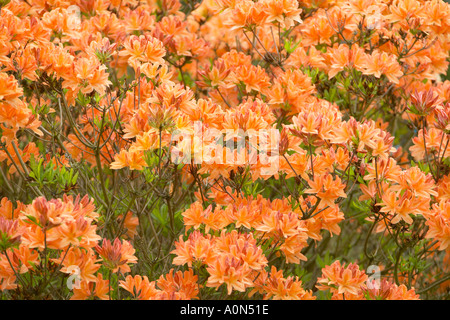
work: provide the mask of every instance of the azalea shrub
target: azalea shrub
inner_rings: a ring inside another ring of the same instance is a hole
[[[450,295],[450,79],[448,70],[450,43],[450,4],[440,0],[27,0],[0,1],[0,299],[242,299],[356,300],[448,299]]]

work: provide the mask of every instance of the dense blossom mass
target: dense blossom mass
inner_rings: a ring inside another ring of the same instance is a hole
[[[450,295],[450,96],[450,3],[440,0],[14,0],[0,2],[0,299],[232,299],[359,300],[448,299]]]

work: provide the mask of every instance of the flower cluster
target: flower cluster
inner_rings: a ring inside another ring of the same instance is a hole
[[[0,1],[0,299],[248,299],[393,299],[445,298],[449,287],[448,261],[450,253],[450,5],[443,0],[248,0],[158,1],[114,0]],[[367,270],[375,265],[384,272],[373,276]]]

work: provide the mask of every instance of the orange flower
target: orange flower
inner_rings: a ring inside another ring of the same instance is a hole
[[[196,230],[203,224],[205,219],[204,217],[207,213],[211,211],[212,207],[211,205],[205,210],[203,210],[203,207],[201,203],[197,201],[197,202],[193,203],[190,208],[182,213],[182,215],[184,218],[184,223],[186,227],[186,230],[189,230],[192,226]]]
[[[229,254],[221,254],[206,268],[210,275],[206,285],[206,286],[219,288],[222,284],[226,284],[229,296],[234,289],[243,293],[246,289],[254,284],[250,278],[251,270],[247,263],[242,263],[241,260]]]
[[[101,248],[98,244],[95,249],[98,253],[103,259],[103,264],[114,273],[120,270],[121,273],[126,273],[131,271],[128,265],[130,263],[137,263],[137,259],[134,255],[135,250],[128,241],[124,240],[121,242],[117,237],[112,244],[109,240],[104,239]]]
[[[445,146],[448,140],[445,134],[443,138],[443,132],[434,128],[425,129],[425,144],[424,141],[424,133],[422,129],[420,129],[417,136],[412,139],[414,145],[409,148],[411,155],[418,161],[423,161],[428,153],[428,156],[434,155],[440,158],[448,156],[448,151],[443,154],[444,151],[441,145]],[[426,150],[424,149],[426,144]]]
[[[426,237],[430,239],[435,239],[439,241],[439,250],[446,250],[450,245],[450,202],[442,200],[439,203],[433,204],[432,211],[424,215],[427,220],[426,223],[429,227]]]
[[[4,253],[0,253],[0,291],[9,290],[13,290],[19,286],[16,282],[16,274],[17,266],[13,261],[11,264],[8,262],[13,260],[13,252],[10,250],[6,252],[6,256]],[[8,260],[9,257],[9,261]]]
[[[84,300],[88,299],[92,297],[96,297],[102,300],[108,300],[109,298],[108,294],[109,290],[109,280],[103,280],[103,277],[101,273],[99,273],[95,281],[91,282],[83,281],[80,282],[80,288],[74,287],[73,290],[74,293],[70,300]]]
[[[21,235],[24,231],[19,225],[19,220],[11,220],[7,219],[0,215],[0,252],[4,252],[11,247],[16,246],[20,243]]]
[[[307,241],[308,237],[307,232],[306,234],[307,228],[301,228],[303,232],[299,232],[299,233],[292,236],[287,237],[284,241],[280,246],[280,251],[285,255],[286,259],[286,263],[293,263],[297,264],[300,263],[300,260],[305,261],[307,260],[307,257],[301,253],[302,249],[306,248],[308,245]]]
[[[393,219],[390,221],[393,225],[403,220],[409,224],[413,223],[413,219],[411,218],[410,214],[414,214],[421,213],[420,208],[418,208],[418,202],[410,198],[410,193],[408,192],[404,193],[402,197],[397,193],[389,190],[381,196],[383,201],[384,202],[377,204],[381,206],[380,212],[385,212],[394,215]],[[397,197],[399,198],[397,201]]]
[[[219,230],[225,226],[226,220],[225,222],[222,210],[218,206],[213,212],[211,204],[207,209],[203,209],[201,202],[197,201],[198,202],[193,203],[189,209],[182,213],[182,215],[184,218],[184,223],[187,231],[192,227],[196,230],[200,228],[203,225],[205,225],[205,232],[208,233],[210,229],[215,230]]]
[[[95,208],[92,200],[87,196],[82,198],[78,196],[74,199],[70,196],[64,195],[63,199],[53,199],[48,201],[43,197],[36,198],[31,205],[27,206],[20,216],[21,221],[30,229],[23,237],[23,243],[33,248],[38,248],[42,250],[46,247],[53,249],[65,249],[70,244],[86,248],[90,248],[95,246],[100,238],[96,233],[96,225],[92,223],[98,218],[98,213],[94,212]],[[44,238],[44,228],[46,236]],[[46,245],[43,240],[47,241]]]
[[[296,235],[300,230],[300,224],[298,215],[292,212],[285,214],[281,212],[271,211],[266,213],[262,216],[262,220],[260,225],[256,227],[256,229],[263,232],[270,233],[279,237],[283,238]]]
[[[13,106],[19,103],[19,97],[22,96],[23,92],[22,88],[19,87],[17,81],[12,74],[8,76],[5,72],[0,72],[0,100],[9,104]]]
[[[71,274],[78,268],[79,272],[78,274],[81,281],[90,282],[96,282],[98,278],[95,273],[100,269],[101,265],[96,263],[97,261],[97,257],[92,249],[84,250],[77,248],[72,247],[67,250],[60,253],[60,257],[56,259],[52,259],[52,261],[58,264],[62,264],[63,266],[60,270],[60,272]]]
[[[331,174],[320,175],[316,174],[313,180],[308,181],[309,185],[311,188],[304,191],[306,193],[314,194],[321,199],[323,203],[330,206],[334,206],[334,201],[340,197],[345,198],[348,196],[344,193],[345,185],[341,183],[341,180],[338,176],[334,181]]]
[[[330,289],[331,293],[357,295],[359,291],[362,284],[364,284],[368,277],[364,271],[360,271],[358,265],[351,263],[346,267],[337,260],[332,264],[322,269],[322,276],[318,279],[318,283],[317,288],[320,290],[326,290]]]
[[[329,49],[328,53],[330,61],[330,69],[328,75],[331,80],[334,76],[345,68],[353,68],[359,71],[364,71],[366,64],[366,55],[363,48],[356,45],[354,45],[350,48],[345,44],[341,44],[336,48]]]
[[[409,190],[413,194],[418,197],[430,200],[431,196],[438,196],[438,194],[435,190],[435,184],[431,174],[426,174],[417,167],[412,167],[402,172],[394,179],[399,185],[393,185],[392,188],[393,191],[401,190],[404,191]]]
[[[443,177],[439,182],[437,192],[438,190],[438,195],[437,200],[441,201],[442,200],[446,201],[449,200],[450,200],[450,176],[447,175]]]
[[[331,45],[331,38],[335,33],[324,10],[320,8],[317,13],[303,22],[302,27],[302,34],[304,34],[304,38],[302,41],[302,45],[305,47],[313,45],[324,44]]]
[[[80,58],[75,62],[73,71],[68,74],[64,74],[63,77],[66,80],[62,83],[64,88],[68,88],[75,92],[79,90],[84,94],[88,94],[96,90],[100,95],[104,95],[107,87],[112,84],[108,79],[108,75],[105,71],[107,66],[102,65],[95,56],[88,58]]]
[[[229,21],[227,21],[227,26],[231,27],[230,30],[233,30],[241,28],[252,28],[256,26],[261,26],[265,23],[267,18],[267,14],[265,10],[263,2],[255,2],[248,0],[242,0],[237,2],[229,17]]]
[[[416,89],[411,95],[411,100],[412,106],[407,109],[416,114],[421,116],[425,116],[431,114],[442,101],[438,95],[434,95],[433,90],[429,89],[431,90],[418,92]]]
[[[310,99],[311,94],[315,93],[315,87],[311,82],[311,78],[299,70],[288,70],[279,77],[278,76],[271,88],[266,91],[270,98],[269,103],[273,108],[277,107],[289,110],[292,115],[300,111],[306,111],[303,108],[307,99]]]
[[[417,17],[420,11],[421,11],[420,2],[416,0],[397,0],[389,7],[391,14],[387,16],[392,22],[396,22]]]
[[[119,282],[119,286],[123,288],[127,291],[132,294],[135,299],[142,300],[149,300],[154,299],[159,295],[160,291],[156,289],[156,281],[149,282],[147,275],[142,277],[139,275],[134,276],[128,275],[125,279],[125,281],[121,280]]]
[[[408,290],[405,285],[396,286],[396,284],[389,282],[385,278],[380,282],[379,287],[373,285],[371,289],[365,288],[363,289],[363,293],[367,300],[418,300],[420,299],[418,294],[416,294],[414,288]]]
[[[371,54],[367,55],[366,69],[363,72],[364,74],[373,75],[378,79],[383,73],[388,79],[388,80],[395,84],[399,84],[399,79],[403,74],[401,67],[394,56],[390,55],[386,52],[381,52],[376,50]]]
[[[47,236],[47,240],[50,245],[57,242],[57,246],[61,248],[67,247],[68,245],[83,246],[92,246],[96,244],[101,238],[96,233],[96,226],[91,224],[91,220],[80,217],[75,220],[70,222],[64,222],[57,228],[50,230]]]
[[[266,73],[264,69],[259,66],[249,65],[244,65],[237,67],[234,71],[234,75],[238,83],[240,81],[244,82],[246,92],[249,93],[253,90],[258,92],[262,92],[264,88],[268,87],[270,83],[269,78]]]
[[[284,279],[282,270],[277,271],[276,267],[272,266],[269,275],[265,271],[258,276],[255,282],[255,289],[253,289],[249,295],[251,297],[255,292],[264,293],[264,301],[271,298],[275,300],[314,300],[317,298],[312,295],[312,291],[307,291],[302,288],[302,281],[297,277],[290,276]]]
[[[267,22],[278,22],[282,28],[289,28],[294,25],[294,21],[301,23],[300,14],[303,10],[299,8],[298,0],[263,0],[264,5],[264,9],[268,16],[267,18]]]
[[[376,180],[381,181],[385,180],[390,181],[396,181],[401,173],[401,167],[397,165],[396,161],[392,158],[389,158],[387,161],[383,160],[379,161],[375,161],[375,158],[367,167],[368,174],[364,176],[364,180],[374,181]]]
[[[157,282],[158,287],[164,292],[168,294],[178,293],[182,300],[188,300],[197,298],[199,290],[198,282],[198,276],[194,274],[192,269],[183,273],[182,271],[179,271],[174,274],[174,270],[172,268],[167,275],[161,275]]]
[[[123,168],[128,167],[132,170],[143,170],[144,167],[147,167],[142,151],[129,151],[122,149],[119,154],[115,155],[114,158],[115,161],[110,164],[110,168],[115,170]]]
[[[332,206],[327,205],[324,203],[320,202],[314,211],[310,215],[314,217],[306,220],[306,224],[307,232],[308,236],[318,240],[322,238],[319,234],[315,234],[312,230],[317,228],[321,229],[325,229],[329,231],[331,236],[334,234],[339,235],[341,231],[338,223],[345,219],[343,212],[339,211],[339,206],[336,204]],[[308,196],[302,205],[304,211],[308,211],[312,208],[314,208],[318,200],[318,199],[312,196]]]
[[[234,205],[228,207],[225,212],[228,216],[230,220],[234,222],[236,228],[240,228],[242,226],[250,230],[255,224],[256,219],[257,220],[260,213],[249,206],[241,205],[236,206]]]
[[[147,35],[141,35],[139,36],[133,35],[125,40],[124,44],[124,49],[119,52],[119,56],[122,56],[127,58],[130,65],[136,69],[143,63],[148,62],[154,64],[164,64],[164,60],[163,58],[166,53],[166,51],[162,42],[155,38]]]
[[[134,10],[129,10],[124,17],[124,21],[126,25],[126,32],[131,33],[134,31],[138,31],[151,30],[153,26],[154,22],[154,18],[148,10],[144,7],[138,7]]]
[[[267,260],[260,247],[256,245],[256,241],[251,233],[238,233],[235,229],[230,233],[226,233],[223,230],[220,236],[215,238],[215,250],[218,255],[230,254],[234,257],[239,259],[242,263],[247,265],[250,269],[257,270],[262,270],[267,264]]]
[[[221,57],[215,61],[213,66],[212,66],[211,70],[199,70],[198,72],[199,76],[202,76],[204,80],[200,81],[196,81],[198,85],[204,87],[210,86],[214,88],[219,87],[229,87],[234,86],[229,83],[228,75],[230,74],[231,70],[226,67],[225,61]]]
[[[210,237],[204,237],[199,231],[195,231],[190,234],[188,240],[184,241],[182,236],[180,236],[179,241],[175,242],[175,249],[171,253],[176,255],[173,261],[173,264],[178,265],[182,265],[186,264],[190,267],[192,267],[192,264],[197,261],[208,264],[215,259],[215,255],[211,241]]]

